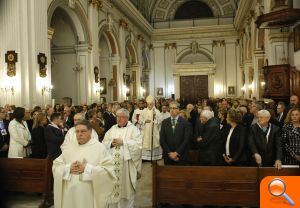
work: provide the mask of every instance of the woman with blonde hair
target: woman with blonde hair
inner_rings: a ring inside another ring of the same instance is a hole
[[[290,114],[289,118],[290,122],[284,125],[282,129],[282,133],[283,153],[283,163],[287,165],[296,165],[300,164],[300,110],[295,108],[290,110]]]
[[[45,138],[44,133],[44,129],[47,124],[47,119],[46,114],[42,113],[35,113],[33,117],[33,124],[31,136],[32,136],[32,146],[31,144],[32,153],[31,157],[34,158],[46,158],[47,154],[47,150]]]

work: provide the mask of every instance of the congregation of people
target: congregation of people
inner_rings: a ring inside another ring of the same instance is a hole
[[[0,156],[11,158],[44,158],[49,157],[53,162],[54,192],[55,207],[107,207],[134,207],[134,199],[137,181],[142,175],[142,161],[153,161],[163,159],[165,165],[190,165],[190,152],[197,152],[197,164],[203,166],[255,166],[272,167],[280,169],[285,165],[300,165],[300,109],[299,98],[295,95],[291,95],[289,103],[270,101],[266,103],[262,101],[239,99],[202,99],[195,103],[188,103],[183,99],[176,100],[159,98],[149,96],[144,100],[130,101],[75,106],[63,105],[48,106],[44,108],[37,106],[30,110],[9,105],[0,108]]]

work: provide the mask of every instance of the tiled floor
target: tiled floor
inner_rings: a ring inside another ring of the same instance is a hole
[[[150,208],[152,204],[152,171],[151,164],[149,163],[143,163],[142,170],[142,175],[141,180],[140,178],[138,182],[137,193],[135,203],[135,207],[138,208]],[[5,208],[37,208],[41,201],[42,197],[36,194],[15,194],[10,196],[7,203]]]

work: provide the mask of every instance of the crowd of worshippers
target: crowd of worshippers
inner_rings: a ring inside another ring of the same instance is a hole
[[[18,107],[7,105],[0,109],[0,126],[1,130],[0,147],[1,157],[16,158],[49,158],[53,160],[54,194],[54,201],[55,207],[104,207],[117,208],[134,207],[137,180],[141,177],[142,161],[150,161],[163,159],[165,165],[189,165],[189,153],[194,149],[198,154],[197,164],[207,166],[262,166],[282,168],[282,164],[291,165],[300,165],[300,121],[299,100],[297,96],[292,95],[288,105],[283,102],[263,102],[252,100],[222,99],[203,99],[194,104],[180,100],[162,99],[156,100],[151,96],[136,102],[125,101],[121,103],[83,105],[79,106],[57,105],[43,109],[38,106],[31,111]]]
[[[181,99],[174,101],[170,99],[162,99],[156,100],[149,95],[146,100],[140,100],[135,102],[127,101],[120,103],[83,105],[77,106],[57,105],[43,109],[37,105],[32,111],[28,111],[23,108],[7,105],[0,109],[1,147],[1,157],[23,157],[44,158],[48,155],[55,160],[61,153],[61,146],[70,136],[70,131],[76,122],[84,119],[89,120],[98,140],[102,141],[106,132],[116,123],[116,113],[118,109],[123,108],[129,110],[129,120],[142,132],[143,147],[142,160],[157,160],[163,157],[165,164],[174,165],[188,165],[188,153],[190,149],[199,150],[199,165],[230,165],[247,166],[251,165],[274,166],[281,169],[281,164],[298,165],[300,161],[300,129],[299,98],[295,95],[290,97],[289,103],[271,101],[267,103],[261,101],[238,99],[206,99],[200,100],[196,103],[187,103]]]

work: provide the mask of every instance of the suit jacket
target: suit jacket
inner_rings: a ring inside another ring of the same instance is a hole
[[[190,113],[190,118],[188,120],[191,124],[193,129],[194,129],[197,121],[198,115],[197,111],[193,109]]]
[[[187,164],[188,159],[188,155],[189,145],[192,134],[192,129],[188,122],[181,117],[178,117],[177,123],[176,124],[174,133],[173,133],[171,121],[171,117],[162,121],[162,123],[160,133],[160,144],[163,150],[163,158],[166,166],[167,165],[183,165]],[[178,163],[172,160],[171,160],[168,156],[169,151],[170,152],[176,152],[180,155]]]
[[[106,111],[105,113],[104,111],[103,117],[105,121],[105,127],[104,125],[105,131],[105,133],[114,125],[118,122],[116,122],[116,117],[110,112]]]
[[[60,147],[62,144],[64,140],[64,136],[62,130],[59,129],[51,125],[47,125],[47,126],[44,133],[47,147],[47,153],[53,160],[57,158],[61,153],[61,151]]]
[[[262,158],[262,166],[268,167],[272,167],[274,164],[276,159],[277,160],[282,160],[282,155],[281,136],[281,132],[279,127],[275,125],[269,124],[271,129],[269,135],[268,140],[267,142],[266,135],[257,124],[252,125],[249,133],[248,142],[252,156],[256,153],[260,154]]]
[[[220,164],[222,157],[222,152],[221,148],[222,142],[220,136],[220,128],[218,123],[215,118],[210,118],[203,126],[203,128],[202,135],[196,135],[198,136],[196,137],[201,136],[202,140],[199,142],[197,144],[199,151],[199,161],[200,165],[216,165]]]
[[[233,165],[238,165],[242,163],[243,163],[244,165],[247,160],[245,149],[247,135],[246,134],[246,128],[240,124],[238,124],[234,129],[231,135],[229,144],[230,156],[235,162],[234,161]],[[224,132],[223,149],[223,153],[226,153],[226,143],[228,135],[230,131],[230,128],[227,128]]]
[[[44,134],[44,127],[39,126],[39,127],[32,129],[31,135],[32,137],[32,142],[31,147],[32,153],[31,157],[34,158],[46,158],[47,156],[47,149],[46,142]]]

